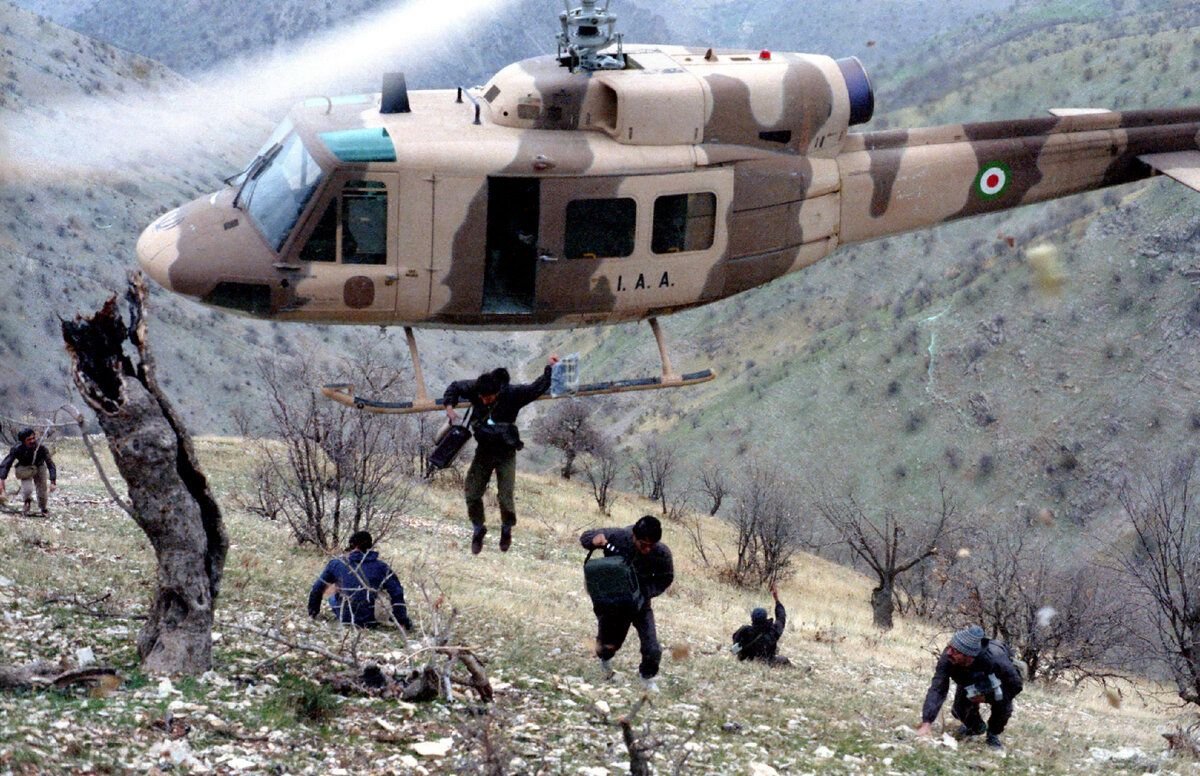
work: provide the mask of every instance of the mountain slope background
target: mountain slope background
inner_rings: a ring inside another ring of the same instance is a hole
[[[675,393],[607,398],[592,402],[598,423],[633,451],[654,438],[678,451],[681,491],[704,460],[772,462],[795,475],[797,487],[813,479],[856,492],[870,504],[904,503],[919,512],[941,475],[970,509],[987,519],[1041,520],[1069,546],[1085,531],[1106,533],[1117,517],[1112,495],[1131,462],[1154,468],[1200,440],[1195,379],[1200,307],[1195,289],[1197,200],[1171,182],[1156,180],[850,248],[795,276],[664,322],[678,367],[716,366],[719,380]],[[68,395],[55,318],[95,308],[131,265],[135,236],[158,212],[217,186],[220,177],[237,170],[278,118],[238,108],[145,159],[81,170],[21,166],[26,144],[119,146],[122,111],[139,116],[147,96],[186,116],[204,112],[179,101],[189,82],[148,59],[98,42],[13,6],[5,6],[4,120],[36,114],[58,130],[45,137],[8,136],[0,255],[9,290],[0,302],[0,400],[12,415],[55,406]],[[618,9],[630,38],[670,38],[676,31],[723,46],[804,40],[804,47],[870,59],[880,111],[868,129],[1034,115],[1050,107],[1083,105],[1126,109],[1191,103],[1195,73],[1200,70],[1200,10],[1171,0],[982,4],[858,3],[856,21],[843,24],[829,6],[810,4],[667,4],[655,14],[636,4]],[[224,315],[158,293],[153,332],[166,384],[197,429],[229,430],[234,407],[262,408],[254,363],[305,353],[334,373],[340,356],[367,347],[400,366],[408,361],[398,332],[266,324]],[[302,53],[304,36],[380,6],[297,6],[266,13],[239,6],[173,5],[195,23],[163,23],[156,4],[123,2],[40,7],[139,51],[164,55],[199,81],[269,41],[282,53]],[[531,377],[548,351],[583,353],[585,380],[656,372],[657,358],[644,325],[543,334],[420,332],[431,387],[502,361]],[[550,47],[556,19],[539,4],[525,2],[480,29],[455,29],[410,71],[416,83],[471,82],[540,43]],[[1058,259],[1046,278],[1026,260],[1029,247],[1051,245]],[[555,463],[551,451],[531,449],[527,458],[547,469]],[[236,19],[244,40],[218,26]]]

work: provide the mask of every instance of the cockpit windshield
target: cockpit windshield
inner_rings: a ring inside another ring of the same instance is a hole
[[[276,252],[280,249],[298,220],[300,214],[320,182],[323,172],[304,146],[298,135],[291,131],[290,122],[283,122],[244,175],[234,181],[235,185],[240,185],[239,199]]]

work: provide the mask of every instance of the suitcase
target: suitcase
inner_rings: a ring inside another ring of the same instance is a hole
[[[465,415],[462,425],[451,425],[446,432],[437,442],[427,458],[428,468],[430,472],[447,468],[451,465],[463,447],[472,435],[468,425],[470,410]]]
[[[593,550],[589,550],[584,562],[585,587],[593,603],[593,608],[596,613],[631,612],[640,610],[645,601],[634,569],[628,559],[619,554],[591,559]]]

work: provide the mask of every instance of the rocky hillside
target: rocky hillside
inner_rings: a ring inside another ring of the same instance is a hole
[[[776,670],[736,661],[727,649],[730,634],[767,593],[734,589],[700,558],[680,526],[668,523],[664,539],[674,552],[677,581],[653,606],[664,651],[659,692],[643,703],[636,679],[637,643],[633,633],[615,660],[616,679],[603,682],[590,652],[595,623],[582,585],[578,533],[591,526],[627,525],[651,505],[625,493],[612,518],[600,517],[585,490],[548,478],[521,475],[518,486],[522,517],[511,553],[496,552],[493,534],[483,554],[471,557],[458,488],[449,480],[428,487],[380,552],[398,572],[417,629],[407,641],[389,627],[352,637],[326,618],[313,622],[304,613],[305,597],[326,558],[294,547],[283,525],[248,516],[234,507],[250,473],[242,448],[233,440],[200,440],[199,454],[225,512],[232,543],[217,609],[213,670],[199,678],[165,680],[140,673],[133,644],[155,569],[150,548],[131,520],[109,503],[81,448],[70,442],[59,445],[60,486],[49,522],[0,513],[0,599],[4,632],[0,669],[42,660],[69,668],[90,661],[115,669],[120,677],[89,692],[79,688],[0,692],[0,773],[394,773],[621,774],[630,759],[615,721],[636,709],[633,731],[655,773],[722,774],[832,773],[975,774],[1193,772],[1195,762],[1168,754],[1159,733],[1179,724],[1179,708],[1158,701],[1157,688],[1139,683],[1105,695],[1092,686],[1032,685],[1018,698],[1001,757],[974,740],[960,745],[942,732],[956,726],[946,713],[930,742],[913,737],[935,657],[948,634],[905,620],[885,636],[870,626],[866,579],[806,555],[780,593],[789,621],[780,646],[796,667]],[[436,632],[482,657],[496,700],[482,705],[473,691],[455,683],[453,701],[409,702],[365,692],[347,663],[376,663],[391,676],[425,664]],[[711,542],[730,541],[722,524],[702,519]],[[257,635],[267,629],[297,649]]]

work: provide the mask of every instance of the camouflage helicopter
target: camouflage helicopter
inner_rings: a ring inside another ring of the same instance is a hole
[[[713,378],[711,370],[678,375],[672,367],[656,318],[738,294],[815,263],[841,246],[1162,174],[1200,191],[1200,108],[1134,111],[1054,110],[1045,118],[869,132],[849,131],[871,119],[875,105],[871,84],[859,61],[809,54],[624,44],[606,4],[585,0],[562,13],[557,54],[511,63],[481,87],[408,92],[402,73],[385,75],[381,94],[310,99],[295,107],[246,169],[221,190],[164,214],[143,232],[136,248],[141,265],[161,286],[209,305],[272,320],[404,326],[417,382],[413,401],[387,402],[354,396],[352,386],[327,386],[331,398],[375,411],[414,412],[441,409],[427,396],[412,328],[550,329],[649,320],[663,362],[662,376],[581,386],[576,395],[686,385]]]

